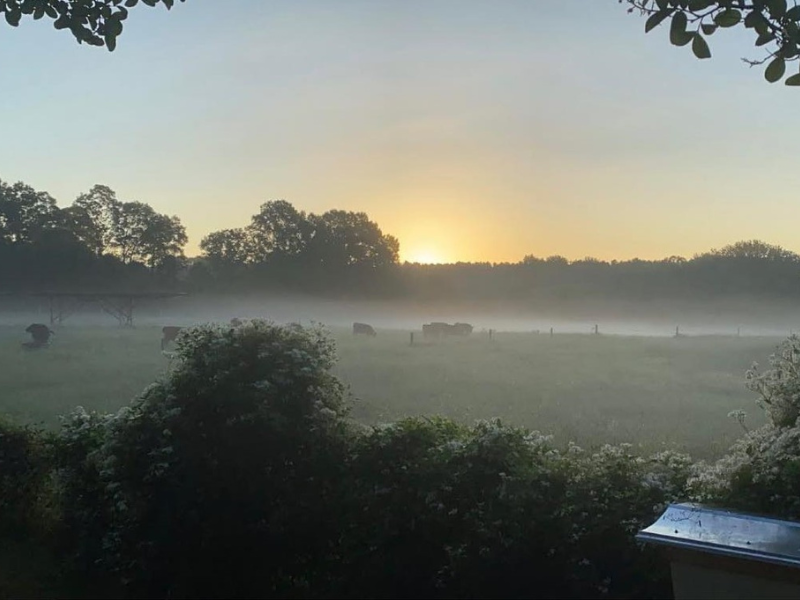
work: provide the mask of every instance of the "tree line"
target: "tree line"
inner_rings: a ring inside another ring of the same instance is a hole
[[[0,180],[0,290],[11,291],[91,289],[101,291],[140,289],[173,289],[199,293],[264,291],[269,292],[299,292],[347,298],[381,298],[452,302],[504,301],[534,307],[603,301],[645,302],[655,300],[707,301],[729,296],[743,295],[792,300],[800,295],[800,254],[757,240],[739,242],[690,257],[671,256],[660,260],[605,261],[589,257],[574,261],[558,255],[546,257],[527,255],[520,262],[429,265],[399,262],[400,243],[362,212],[333,210],[318,214],[303,212],[284,199],[265,202],[245,226],[211,232],[200,241],[201,256],[186,258],[187,232],[178,217],[159,213],[144,202],[120,200],[111,188],[98,184],[79,196],[68,207],[60,208],[53,197],[21,182],[11,184]]]

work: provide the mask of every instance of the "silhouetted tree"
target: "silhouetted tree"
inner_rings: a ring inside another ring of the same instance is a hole
[[[776,245],[772,245],[758,240],[752,240],[737,242],[719,249],[713,249],[707,254],[714,257],[784,262],[796,263],[800,263],[800,255]]]
[[[5,243],[28,243],[37,239],[44,230],[58,227],[60,220],[59,211],[54,199],[47,192],[38,192],[29,186],[21,182],[11,185],[0,180],[0,240]]]
[[[95,185],[89,192],[80,195],[71,206],[65,209],[67,225],[76,236],[80,240],[98,256],[108,252],[113,244],[114,236],[113,231],[116,217],[120,203],[117,199],[114,191],[105,185]]]
[[[249,230],[242,228],[228,229],[210,233],[201,240],[200,247],[204,254],[215,267],[229,267],[246,264],[253,261],[253,244]]]
[[[377,224],[369,220],[367,213],[332,210],[320,216],[312,215],[311,220],[315,228],[315,233],[312,244],[312,252],[315,260],[327,266],[340,267],[356,265],[377,268],[390,266],[397,262],[399,250],[399,241],[392,236],[383,234]]]
[[[307,250],[309,242],[314,235],[314,228],[305,212],[299,211],[290,203],[284,200],[277,200],[262,204],[259,212],[252,217],[251,224],[248,228],[255,262],[264,262],[274,257],[294,257],[302,254]]]

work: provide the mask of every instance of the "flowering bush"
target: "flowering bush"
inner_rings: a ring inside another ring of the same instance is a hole
[[[328,372],[335,358],[333,345],[321,330],[254,322],[236,328],[205,326],[191,329],[178,340],[178,362],[168,376],[150,386],[138,399],[115,415],[102,417],[79,411],[69,417],[61,437],[66,456],[59,475],[73,539],[85,563],[117,574],[133,594],[148,596],[242,596],[279,593],[284,589],[302,589],[314,575],[313,566],[332,536],[328,533],[337,521],[329,518],[327,497],[342,466],[346,411],[343,386]]]
[[[748,388],[758,393],[760,397],[758,403],[766,412],[771,422],[778,427],[793,427],[800,415],[800,337],[793,335],[778,347],[778,351],[770,356],[771,369],[763,373],[759,372],[757,363],[746,374]]]
[[[388,425],[359,428],[347,420],[345,388],[330,372],[336,353],[324,331],[255,321],[238,328],[208,326],[191,329],[179,339],[175,367],[126,408],[111,416],[77,410],[66,418],[53,455],[66,549],[77,561],[74,566],[94,579],[110,573],[136,597],[359,597],[650,598],[671,596],[668,563],[652,549],[635,543],[635,532],[655,521],[669,502],[691,499],[800,519],[800,428],[797,424],[799,339],[788,340],[772,360],[773,369],[762,374],[755,367],[747,377],[773,422],[744,436],[725,458],[711,465],[693,465],[688,456],[670,452],[642,458],[623,445],[584,450],[573,444],[558,449],[550,437],[492,420],[466,427],[444,419],[407,419]],[[35,448],[39,442],[23,437],[20,448]],[[24,450],[18,464],[40,455]]]
[[[771,369],[762,373],[755,364],[747,373],[747,387],[759,394],[758,405],[765,410],[770,422],[761,428],[749,432],[732,447],[728,455],[711,465],[701,463],[696,466],[688,484],[692,499],[733,509],[757,512],[790,519],[800,519],[800,390],[800,338],[793,335],[781,344],[770,358]],[[745,415],[740,413],[734,415],[743,425]]]

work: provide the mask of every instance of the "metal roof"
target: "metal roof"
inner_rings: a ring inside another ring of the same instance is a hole
[[[672,547],[692,550],[703,553],[741,558],[800,568],[800,523],[769,518],[755,515],[708,507],[691,503],[671,504],[657,521],[637,534],[637,540]]]

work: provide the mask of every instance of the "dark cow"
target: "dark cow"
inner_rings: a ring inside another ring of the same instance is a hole
[[[442,322],[434,322],[427,324],[423,324],[423,338],[440,338],[449,334],[451,326],[449,324]]]
[[[442,322],[431,322],[433,323],[423,325],[423,336],[426,338],[435,338],[440,339],[443,337],[452,335],[467,336],[471,334],[473,330],[473,326],[466,323],[457,323],[453,325]]]
[[[25,331],[31,335],[33,339],[31,346],[43,346],[48,344],[50,336],[56,334],[49,327],[43,324],[35,323],[28,326]]]
[[[451,332],[453,335],[468,336],[472,333],[473,329],[473,325],[466,323],[456,323],[451,327]]]
[[[377,336],[377,334],[372,326],[364,323],[353,323],[353,335],[367,335],[373,337]]]
[[[161,348],[163,352],[167,344],[174,341],[180,332],[184,328],[173,326],[166,326],[162,328],[162,333]]]

